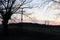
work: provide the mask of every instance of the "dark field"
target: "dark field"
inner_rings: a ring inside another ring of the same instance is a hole
[[[50,26],[52,25],[48,26],[50,25],[38,24],[26,23],[20,23],[16,24],[8,24],[8,34],[5,35],[2,30],[3,30],[2,25],[0,25],[1,29],[0,27],[0,39],[9,40],[60,40],[60,26]]]

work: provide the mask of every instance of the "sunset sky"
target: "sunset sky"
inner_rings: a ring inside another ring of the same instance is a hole
[[[54,0],[58,2],[55,2],[51,0],[34,0],[29,4],[26,5],[33,6],[33,8],[31,9],[25,9],[26,12],[23,14],[27,14],[25,15],[30,14],[32,15],[27,15],[29,16],[28,18],[27,16],[25,16],[23,18],[25,23],[26,22],[39,23],[44,23],[45,21],[45,20],[50,22],[50,24],[57,25],[59,25],[60,23],[60,4],[59,2],[58,4],[59,0]],[[21,16],[17,14],[18,16],[15,15],[17,19],[21,19],[20,18],[19,16]],[[14,17],[13,15],[12,19]],[[18,2],[18,1],[17,0],[17,2]],[[30,16],[31,18],[30,17],[29,19]]]

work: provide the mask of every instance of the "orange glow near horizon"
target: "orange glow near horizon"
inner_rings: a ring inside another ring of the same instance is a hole
[[[46,5],[42,8],[43,7],[39,8],[40,7],[37,3],[38,7],[37,8],[33,8],[28,10],[27,8],[27,13],[30,14],[28,13],[32,14],[27,16],[30,16],[28,17],[24,15],[23,16],[23,20],[24,18],[23,22],[28,22],[41,24],[45,24],[45,22],[46,20],[48,24],[49,21],[49,25],[60,25],[60,18],[58,14],[60,13],[60,7],[59,9],[60,5],[59,7],[60,3],[58,3],[51,1],[50,3]],[[15,15],[16,19],[20,20],[22,18],[20,16],[22,15],[17,15],[19,14]],[[58,17],[57,18],[57,16],[58,16]],[[12,18],[13,18],[13,17],[12,16]],[[31,17],[31,18],[30,19],[30,17]]]

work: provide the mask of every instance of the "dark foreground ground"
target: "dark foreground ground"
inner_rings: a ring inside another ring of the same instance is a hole
[[[53,26],[43,25],[39,24],[41,25],[37,24],[27,23],[22,23],[24,24],[20,23],[19,23],[17,24],[9,24],[8,31],[8,35],[4,35],[3,30],[2,32],[3,29],[1,25],[0,26],[1,27],[0,30],[0,39],[5,40],[60,40],[60,26]]]

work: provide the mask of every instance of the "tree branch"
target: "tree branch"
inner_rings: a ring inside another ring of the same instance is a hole
[[[29,1],[25,3],[24,4],[24,5],[29,3],[33,1],[32,0],[30,1]]]
[[[32,20],[32,18],[25,14],[22,14],[28,17]]]
[[[6,7],[4,3],[2,1],[2,4],[5,8],[6,10]]]
[[[14,14],[18,9],[19,11],[19,8],[25,4],[23,3],[27,1],[25,0],[24,2],[19,5],[19,7],[12,11]],[[13,11],[14,11],[15,12],[13,12]]]

